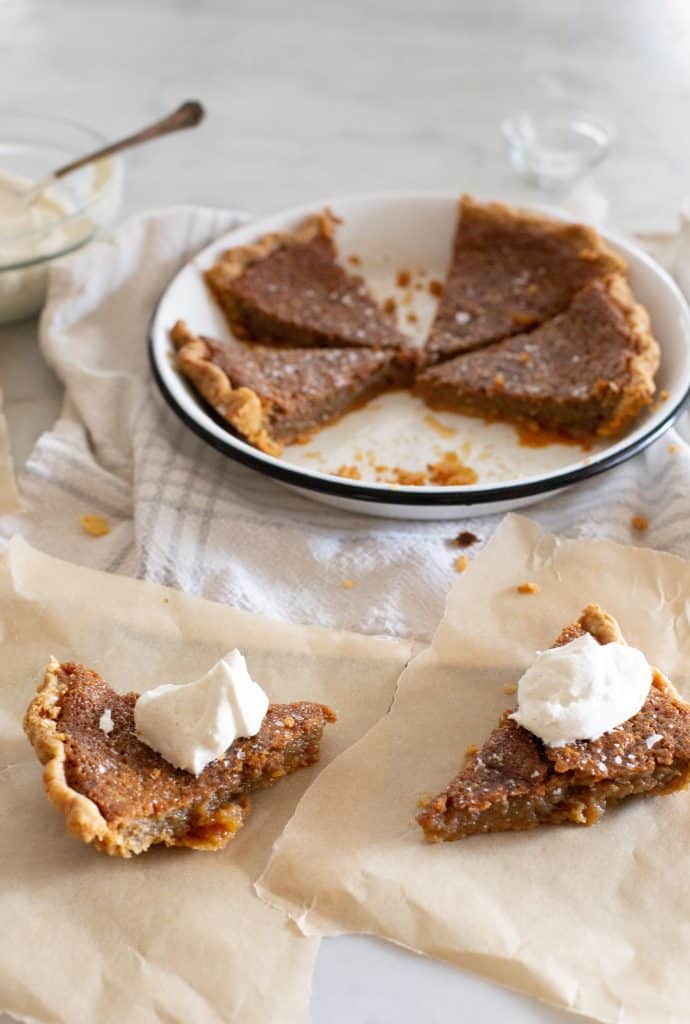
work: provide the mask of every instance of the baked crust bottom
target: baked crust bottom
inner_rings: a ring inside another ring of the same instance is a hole
[[[578,741],[562,747],[549,747],[505,714],[480,751],[471,749],[460,772],[440,794],[428,802],[416,818],[429,842],[450,841],[481,833],[528,830],[541,825],[569,823],[588,826],[594,824],[610,807],[633,795],[654,796],[686,789],[690,781],[690,708],[658,670],[654,670],[652,684],[645,705],[635,716],[595,741]],[[563,630],[554,646],[565,644],[588,631],[599,643],[624,642],[617,622],[596,605],[589,605],[577,621]]]
[[[65,816],[68,830],[81,840],[110,855],[128,858],[158,844],[204,850],[221,850],[243,825],[250,810],[249,793],[268,787],[295,770],[314,764],[318,759],[324,725],[335,720],[334,712],[322,705],[309,703],[270,706],[257,736],[235,741],[222,758],[210,763],[198,777],[175,768],[134,735],[134,708],[138,693],[116,694],[97,673],[77,663],[60,664],[52,658],[24,719],[24,729],[44,767],[43,780],[49,798]],[[115,727],[107,734],[100,727],[100,718],[104,710],[109,708]]]

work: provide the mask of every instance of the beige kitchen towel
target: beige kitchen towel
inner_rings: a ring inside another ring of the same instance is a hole
[[[530,832],[475,836],[458,842],[428,845],[414,819],[419,798],[440,791],[458,770],[468,744],[481,744],[513,698],[503,688],[515,682],[538,650],[547,647],[588,602],[596,601],[618,618],[625,634],[690,697],[690,564],[674,556],[606,541],[557,539],[524,518],[510,516],[453,587],[431,648],[416,658],[402,675],[390,714],[325,770],[300,804],[259,883],[259,892],[274,905],[284,908],[307,935],[366,932],[475,971],[499,983],[559,1007],[617,1024],[686,1024],[690,1017],[687,954],[690,931],[690,794],[632,800],[611,811],[593,828],[553,827]],[[538,583],[539,593],[522,595],[515,588],[527,581]]]
[[[18,512],[20,508],[15,482],[7,425],[3,410],[3,395],[0,389],[0,516]]]
[[[153,585],[74,566],[44,555],[15,538],[0,558],[0,732],[2,765],[0,779],[0,1010],[33,1024],[161,1024],[302,1024],[307,1020],[311,973],[318,944],[257,898],[252,886],[299,798],[324,765],[360,737],[389,707],[397,678],[411,650],[407,643],[276,622]],[[63,817],[43,794],[40,766],[21,729],[22,717],[49,656],[79,660],[96,669],[119,691],[143,690],[164,682],[192,680],[235,645],[246,653],[250,669],[274,701],[287,702],[301,698],[328,703],[338,712],[338,721],[324,732],[321,764],[280,781],[273,789],[255,795],[247,824],[225,850],[215,853],[157,849],[127,862],[100,854],[67,833]]]

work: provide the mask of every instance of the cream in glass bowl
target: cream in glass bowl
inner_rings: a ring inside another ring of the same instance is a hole
[[[106,140],[97,132],[73,122],[50,117],[24,114],[0,114],[0,325],[22,320],[37,313],[44,303],[50,262],[82,247],[115,218],[121,205],[123,189],[123,164],[119,157],[106,158],[85,167],[54,183],[30,204],[24,201],[21,193],[47,177],[53,169],[105,144]]]

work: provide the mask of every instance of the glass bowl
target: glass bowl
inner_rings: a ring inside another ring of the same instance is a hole
[[[525,180],[551,192],[562,192],[567,190],[605,158],[615,138],[615,127],[598,116],[586,112],[556,106],[541,110],[522,110],[507,118],[501,126],[508,148],[509,157],[514,167]]]
[[[123,191],[123,163],[120,157],[110,157],[76,171],[50,187],[41,199],[41,208],[31,222],[22,220],[15,224],[0,217],[0,324],[7,324],[32,316],[41,309],[45,299],[48,271],[51,262],[78,249],[92,239],[115,218],[121,206]],[[41,181],[54,169],[75,158],[104,145],[107,140],[96,131],[76,123],[47,116],[20,114],[0,114],[0,195]]]

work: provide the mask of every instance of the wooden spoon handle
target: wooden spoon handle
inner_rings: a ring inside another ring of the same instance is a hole
[[[201,122],[204,116],[204,107],[197,101],[187,101],[169,115],[136,133],[130,135],[69,163],[62,166],[52,173],[53,179],[60,178],[94,161],[148,141],[179,130],[193,127]]]

